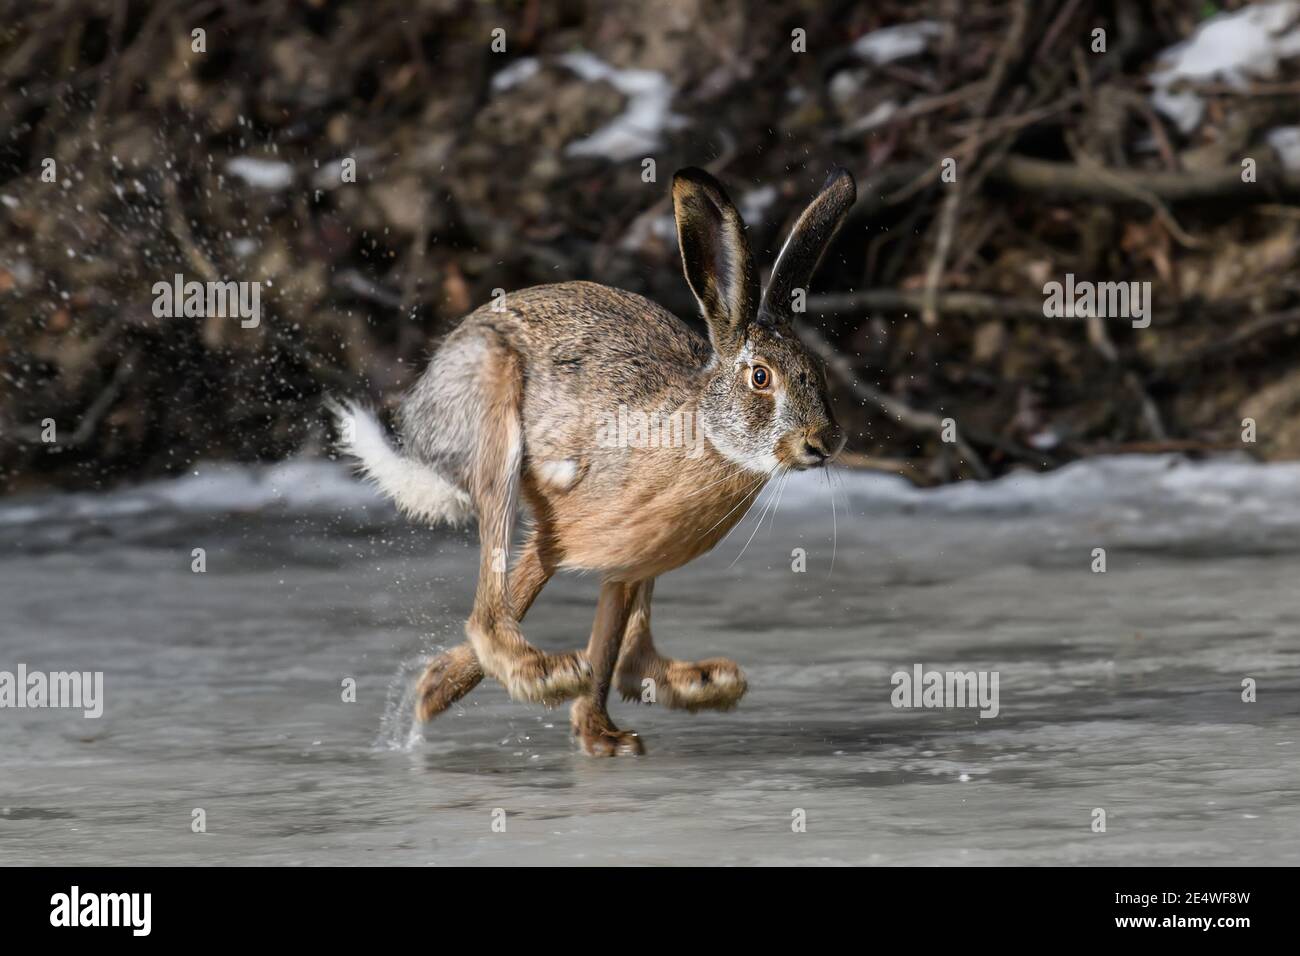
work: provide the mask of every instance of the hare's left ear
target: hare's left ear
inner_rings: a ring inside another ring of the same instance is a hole
[[[853,177],[847,170],[837,167],[830,172],[820,192],[808,206],[795,224],[775,263],[770,281],[763,295],[759,312],[760,320],[771,322],[788,321],[792,314],[792,295],[797,288],[805,291],[825,252],[856,200],[856,187]]]
[[[710,174],[697,168],[685,168],[676,173],[673,180],[672,193],[680,249],[686,278],[702,310],[714,350],[721,356],[730,357],[739,352],[744,340],[745,329],[754,318],[758,304],[759,282],[741,217],[721,186]]]

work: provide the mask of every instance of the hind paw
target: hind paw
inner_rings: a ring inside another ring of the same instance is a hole
[[[571,652],[552,655],[533,651],[510,662],[502,681],[513,700],[539,702],[551,706],[584,693],[590,688],[592,676],[590,664],[585,655],[578,652]]]
[[[473,650],[465,644],[438,655],[429,662],[417,685],[415,709],[416,718],[422,722],[427,722],[442,713],[455,702],[470,692],[483,678],[483,671]]]
[[[593,757],[640,756],[645,754],[644,744],[636,732],[619,730],[612,722],[606,713],[596,711],[588,700],[584,699],[574,704],[571,715],[572,731],[583,753]]]

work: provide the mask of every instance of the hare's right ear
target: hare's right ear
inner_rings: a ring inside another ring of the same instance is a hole
[[[830,172],[821,190],[798,219],[778,257],[760,306],[760,321],[776,323],[788,322],[792,317],[792,297],[795,289],[803,289],[806,295],[808,285],[826,250],[856,201],[856,184],[848,170],[837,167]]]
[[[755,316],[759,297],[759,283],[741,217],[721,186],[711,175],[697,168],[685,168],[674,176],[672,191],[679,244],[686,278],[701,307],[715,352],[724,356],[736,355],[743,343],[746,328]]]

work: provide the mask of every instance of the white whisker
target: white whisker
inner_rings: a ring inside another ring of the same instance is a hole
[[[752,532],[749,538],[729,567],[733,567],[738,562],[761,527],[768,510],[777,496],[775,491],[769,495],[767,504],[761,512]],[[782,474],[782,485],[786,475]]]
[[[701,487],[692,492],[688,497],[694,497],[715,486],[735,478],[742,473],[750,470],[748,465],[742,464],[726,475],[722,478]]]
[[[730,536],[730,534],[734,532],[735,528],[740,526],[749,512],[748,508],[736,521],[720,541],[719,545],[723,544]],[[768,471],[764,477],[764,480],[770,479],[771,475],[779,468],[779,464]],[[755,503],[751,500],[750,507]],[[754,496],[756,501],[758,496]]]
[[[827,484],[830,495],[830,501],[832,513],[833,531],[833,540],[832,559],[829,572],[827,576],[828,580],[833,574],[837,550],[837,523],[835,503],[835,491],[831,473],[829,467],[827,470]]]
[[[765,474],[761,475],[754,483],[746,487],[744,493],[734,506],[712,526],[702,533],[701,538],[716,528],[732,514],[740,505],[744,503],[753,489],[766,482],[771,474],[771,470]],[[744,513],[738,521],[743,519]],[[729,529],[728,535],[731,533]],[[723,540],[725,541],[725,535]]]
[[[781,476],[777,494],[776,504],[772,512],[771,520],[768,527],[768,535],[771,533],[783,494],[784,488],[789,479],[791,472],[787,470]]]

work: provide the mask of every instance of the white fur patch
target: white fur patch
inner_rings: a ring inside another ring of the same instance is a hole
[[[730,461],[743,467],[749,472],[773,474],[780,463],[774,451],[785,430],[786,394],[783,383],[779,379],[773,392],[775,405],[771,426],[763,433],[753,436],[753,446],[747,442],[743,445],[729,441],[725,436],[710,428],[707,422],[703,422],[705,435],[718,451]],[[759,359],[751,342],[747,338],[733,363],[735,368],[751,368]]]
[[[357,459],[359,470],[385,494],[395,501],[400,510],[414,518],[435,522],[462,523],[473,515],[472,502],[468,494],[448,481],[432,467],[401,455],[388,441],[381,425],[371,413],[355,405],[334,403],[331,407],[341,438],[337,450]]]
[[[578,464],[573,458],[541,462],[536,467],[537,473],[543,482],[553,486],[559,490],[568,490],[574,483],[578,476]]]
[[[732,462],[743,467],[747,471],[758,474],[772,474],[779,464],[779,460],[772,451],[761,451],[757,453],[729,441],[725,435],[710,428],[706,420],[702,425],[706,438],[723,457]]]

